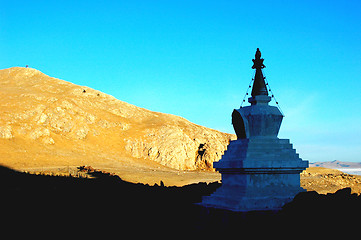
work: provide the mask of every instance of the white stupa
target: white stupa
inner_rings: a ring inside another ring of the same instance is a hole
[[[232,114],[232,123],[237,136],[237,140],[231,141],[221,160],[213,164],[214,168],[222,174],[222,186],[215,191],[211,196],[204,197],[201,204],[205,206],[226,209],[235,211],[278,210],[286,203],[291,201],[297,193],[305,190],[300,187],[300,172],[308,167],[308,161],[303,161],[299,156],[288,139],[279,139],[277,136],[282,122],[283,116],[277,107],[268,105],[272,98],[268,95],[268,91],[262,71],[264,59],[261,58],[261,52],[257,48],[253,67],[256,71],[251,96],[248,100],[251,105],[234,110]]]

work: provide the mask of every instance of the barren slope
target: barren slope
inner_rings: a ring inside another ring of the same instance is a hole
[[[332,193],[336,192],[337,190],[342,189],[347,187],[351,188],[353,193],[361,194],[361,176],[344,173],[338,170],[325,168],[321,167],[310,167],[301,173],[301,187],[310,191],[316,191],[321,194]]]
[[[0,164],[17,169],[45,168],[53,166],[68,166],[91,165],[95,167],[117,169],[121,168],[128,169],[130,173],[136,169],[157,169],[170,170],[169,168],[180,170],[191,170],[210,169],[214,160],[218,161],[223,153],[232,135],[223,133],[191,123],[183,118],[173,115],[154,112],[126,103],[106,94],[87,87],[80,86],[48,76],[35,69],[16,67],[0,70]]]

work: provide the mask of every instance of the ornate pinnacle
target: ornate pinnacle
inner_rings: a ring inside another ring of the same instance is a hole
[[[252,67],[252,69],[260,69],[265,68],[265,65],[263,63],[264,59],[261,58],[261,53],[259,49],[260,48],[257,48],[255,56],[255,59],[252,59],[253,63],[254,63]]]
[[[259,49],[260,48],[257,48],[255,56],[255,59],[252,59],[253,63],[252,69],[256,69],[256,72],[253,85],[251,96],[254,97],[258,95],[264,95],[268,96],[268,92],[264,79],[262,71],[262,68],[265,68],[265,65],[263,63],[264,59],[261,58],[261,53]]]

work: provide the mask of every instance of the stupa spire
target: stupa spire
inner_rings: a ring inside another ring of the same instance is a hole
[[[264,95],[268,96],[268,93],[262,70],[265,66],[263,63],[264,59],[262,58],[261,57],[261,53],[259,49],[260,48],[257,48],[255,56],[255,59],[252,59],[253,63],[252,69],[256,69],[256,71],[253,86],[251,95],[254,97],[260,95]]]
[[[265,77],[263,76],[262,69],[266,67],[263,63],[264,59],[262,58],[261,57],[261,53],[258,47],[255,55],[255,59],[252,59],[253,63],[252,69],[256,69],[251,95],[251,96],[248,100],[251,104],[252,105],[260,104],[262,105],[266,104],[267,106],[270,101],[271,101],[271,97],[269,95],[268,97],[268,92],[267,87],[265,81]]]

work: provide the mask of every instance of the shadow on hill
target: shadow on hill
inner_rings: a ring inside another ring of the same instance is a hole
[[[255,226],[275,226],[281,223],[293,223],[306,219],[311,222],[316,222],[321,218],[323,222],[335,217],[341,218],[360,215],[361,197],[351,193],[350,189],[340,190],[334,194],[320,195],[315,192],[302,193],[296,196],[293,202],[286,204],[281,212],[258,212],[240,213],[203,207],[199,205],[193,204],[201,201],[202,196],[209,195],[219,187],[220,183],[200,183],[177,187],[152,186],[127,182],[114,175],[95,171],[92,179],[27,174],[15,171],[5,167],[0,167],[1,218],[11,227],[40,227],[52,231],[67,230],[80,231],[99,229],[112,232],[139,229],[139,234],[144,234],[145,229],[152,232],[167,231],[187,232],[210,233],[215,229],[232,233],[248,230]]]
[[[166,227],[174,228],[183,227],[189,223],[194,225],[193,216],[201,208],[193,203],[200,202],[203,195],[209,195],[219,187],[219,183],[205,183],[193,184],[181,187],[166,187],[156,185],[152,186],[127,182],[114,175],[95,171],[91,174],[96,178],[79,178],[30,174],[15,171],[0,165],[0,186],[2,217],[9,224],[15,226],[30,225],[67,228],[82,225],[89,226],[110,228],[112,225],[115,229],[131,227],[145,227],[149,228]]]

